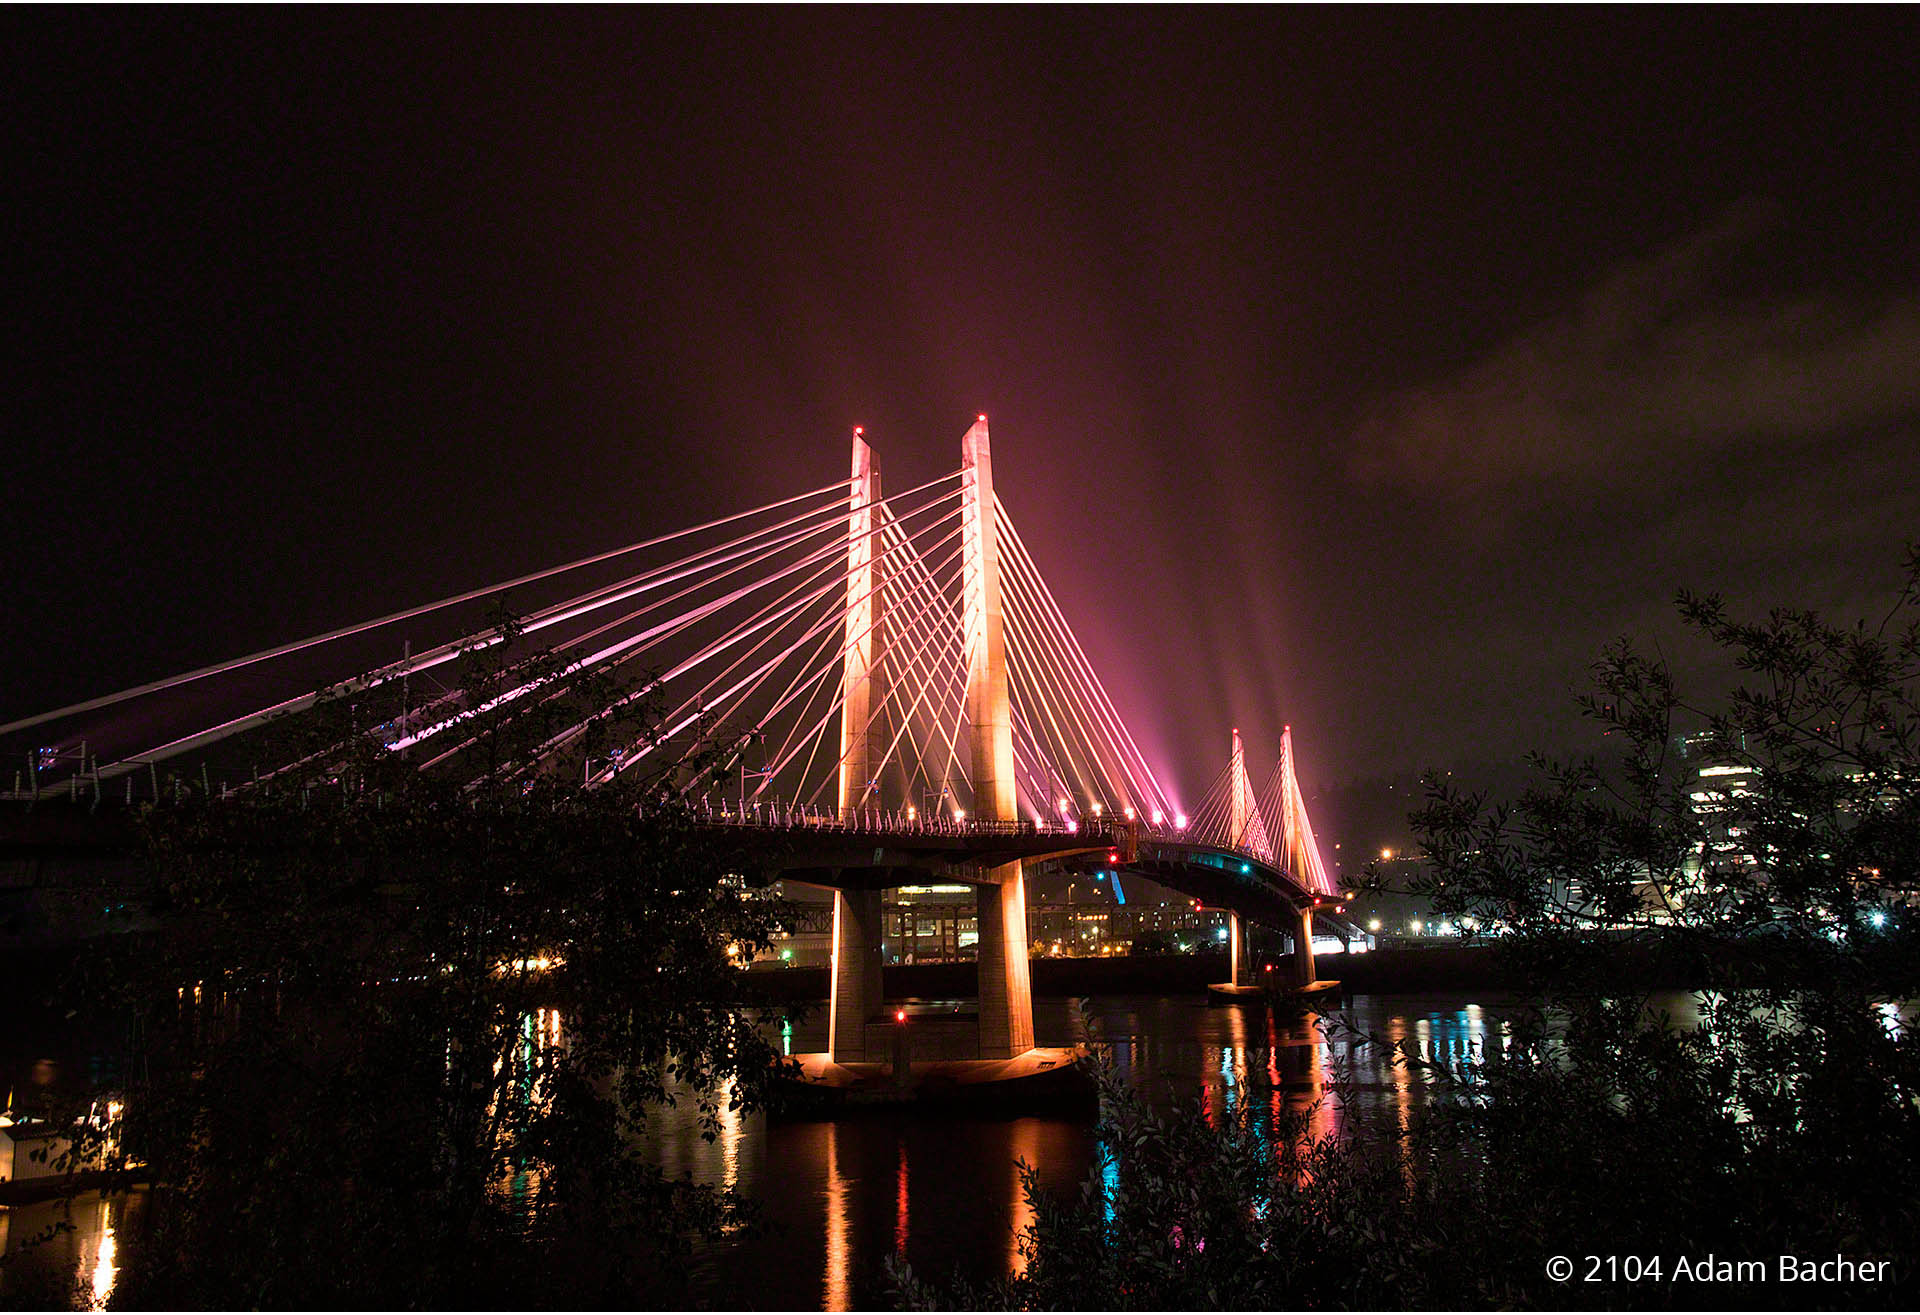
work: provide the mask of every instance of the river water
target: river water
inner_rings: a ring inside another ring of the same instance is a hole
[[[1097,1163],[1090,1122],[1083,1118],[1020,1116],[977,1118],[874,1112],[830,1122],[734,1117],[710,1145],[689,1115],[671,1111],[656,1126],[655,1144],[665,1168],[736,1188],[765,1203],[767,1229],[710,1249],[696,1264],[686,1299],[690,1305],[720,1309],[837,1310],[886,1307],[881,1261],[899,1251],[922,1275],[992,1277],[1019,1265],[1018,1236],[1030,1220],[1017,1167],[1024,1160],[1055,1193],[1075,1192]],[[1063,999],[1035,1001],[1038,1044],[1065,1045],[1088,1039],[1111,1044],[1116,1067],[1161,1106],[1195,1104],[1203,1116],[1251,1099],[1272,1110],[1308,1110],[1317,1136],[1369,1124],[1394,1125],[1427,1099],[1419,1074],[1392,1065],[1386,1049],[1325,1038],[1311,1015],[1290,1021],[1244,1005],[1210,1006],[1199,996],[1113,996],[1088,1001],[1083,1015]],[[1482,995],[1357,996],[1343,1012],[1359,1029],[1393,1040],[1410,1039],[1428,1056],[1461,1058],[1484,1039],[1504,999]],[[794,1029],[794,1052],[824,1049],[824,1020]],[[1326,1089],[1339,1068],[1345,1068],[1344,1101]]]
[[[721,1309],[843,1310],[887,1305],[879,1267],[887,1255],[900,1252],[924,1275],[998,1276],[1019,1263],[1017,1237],[1029,1219],[1017,1167],[1024,1160],[1055,1193],[1075,1192],[1096,1163],[1089,1120],[1055,1116],[969,1117],[883,1112],[821,1122],[724,1114],[720,1137],[707,1143],[686,1103],[652,1115],[651,1145],[664,1169],[734,1188],[763,1203],[765,1227],[710,1246],[697,1258],[682,1300],[690,1306]],[[1082,1009],[1061,998],[1036,1000],[1036,1038],[1043,1046],[1102,1040],[1112,1046],[1116,1067],[1160,1105],[1197,1101],[1202,1117],[1251,1099],[1273,1111],[1308,1110],[1315,1134],[1398,1123],[1427,1099],[1419,1074],[1392,1065],[1386,1049],[1325,1038],[1311,1015],[1289,1020],[1241,1005],[1210,1006],[1199,996],[1095,997]],[[40,1305],[50,1282],[75,1281],[74,1304],[97,1309],[110,1301],[126,1248],[138,1245],[140,1194],[106,1201],[85,1194],[74,1204],[72,1225],[22,1263],[0,1270],[0,1306]],[[1343,1012],[1361,1029],[1392,1040],[1410,1039],[1427,1055],[1459,1058],[1483,1041],[1506,1000],[1481,994],[1355,996]],[[12,1253],[62,1215],[52,1203],[0,1210],[0,1248]],[[825,1049],[823,1010],[784,1038],[794,1053]],[[1340,1097],[1326,1090],[1337,1069],[1348,1077]]]

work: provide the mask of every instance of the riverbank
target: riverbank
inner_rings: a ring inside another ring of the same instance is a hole
[[[1500,945],[1434,941],[1395,944],[1358,954],[1327,954],[1317,958],[1318,976],[1341,982],[1342,995],[1523,990],[1524,978]],[[1225,952],[1097,958],[1036,958],[1031,961],[1031,987],[1036,996],[1072,997],[1121,994],[1203,995],[1208,985],[1226,980],[1229,969]],[[1623,941],[1608,948],[1608,987],[1623,990],[1699,990],[1715,978],[1739,977],[1743,959],[1722,945],[1711,966],[1698,945],[1683,942]],[[891,964],[885,968],[884,989],[889,1000],[970,998],[977,990],[973,963]],[[779,1003],[825,1002],[828,976],[825,968],[783,968],[754,972],[754,981],[769,1001]],[[1819,970],[1815,958],[1803,951],[1756,945],[1747,957],[1756,962],[1766,957],[1768,973],[1778,975],[1784,958],[1810,972]]]
[[[1512,974],[1487,947],[1448,946],[1387,948],[1364,954],[1323,956],[1319,961],[1319,976],[1339,980],[1346,994],[1446,990],[1511,989]],[[1100,958],[1034,958],[1030,965],[1032,992],[1037,996],[1071,997],[1121,994],[1204,995],[1208,984],[1225,980],[1229,970],[1226,953]],[[978,986],[973,963],[891,964],[884,969],[884,989],[889,1000],[971,998]],[[755,983],[770,1001],[785,1003],[825,1002],[829,978],[825,968],[783,968],[753,973]]]

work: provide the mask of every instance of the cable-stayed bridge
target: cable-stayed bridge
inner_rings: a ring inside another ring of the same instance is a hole
[[[958,470],[898,493],[884,494],[872,447],[856,429],[848,479],[617,550],[0,726],[7,745],[26,743],[9,797],[15,801],[130,802],[190,790],[229,795],[333,770],[369,748],[477,789],[560,776],[597,789],[644,780],[731,837],[743,870],[831,888],[835,910],[829,1046],[836,1062],[870,1059],[867,1022],[881,1011],[881,891],[932,876],[977,888],[981,1056],[1016,1057],[1033,1046],[1024,870],[1037,861],[1085,859],[1144,874],[1230,913],[1232,980],[1241,983],[1244,921],[1284,927],[1294,939],[1296,981],[1312,982],[1312,919],[1336,915],[1337,899],[1298,786],[1290,727],[1266,783],[1256,791],[1235,729],[1228,763],[1189,812],[1144,757],[994,488],[987,417],[967,429]],[[288,761],[273,734],[295,716],[347,706],[354,722]],[[510,716],[539,729],[504,754],[485,729]],[[509,591],[544,601],[480,625],[479,610]],[[543,662],[488,661],[532,644]],[[410,635],[452,634],[414,651]]]

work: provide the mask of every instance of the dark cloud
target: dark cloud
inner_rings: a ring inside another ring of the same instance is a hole
[[[1642,259],[1616,266],[1561,313],[1525,329],[1452,376],[1389,394],[1366,405],[1354,430],[1350,472],[1366,484],[1404,484],[1472,502],[1504,500],[1534,485],[1543,493],[1631,484],[1722,447],[1783,443],[1877,429],[1920,411],[1920,291],[1873,295],[1822,289],[1767,294],[1742,293],[1758,269],[1778,261],[1789,233],[1777,206],[1749,203]]]

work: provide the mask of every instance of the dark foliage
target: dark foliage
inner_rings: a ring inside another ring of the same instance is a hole
[[[1026,1274],[988,1287],[929,1285],[899,1262],[890,1271],[901,1305],[1091,1309],[1840,1306],[1912,1307],[1920,1278],[1920,1036],[1909,1004],[1920,992],[1920,702],[1920,554],[1897,601],[1879,626],[1834,627],[1805,612],[1777,611],[1758,624],[1731,620],[1718,599],[1682,596],[1679,611],[1744,674],[1717,708],[1684,702],[1666,667],[1621,644],[1594,665],[1596,692],[1580,706],[1601,729],[1606,756],[1570,763],[1536,760],[1537,782],[1509,804],[1461,791],[1436,774],[1416,823],[1426,863],[1416,891],[1519,965],[1531,994],[1467,1061],[1449,1063],[1408,1043],[1358,1037],[1418,1071],[1431,1098],[1398,1135],[1315,1141],[1297,1115],[1260,1124],[1252,1100],[1210,1123],[1193,1110],[1159,1113],[1108,1074],[1100,1141],[1110,1159],[1075,1200],[1052,1200],[1033,1184]],[[1892,1260],[1886,1282],[1778,1283],[1778,1256]],[[1633,967],[1676,960],[1701,988],[1689,1017],[1661,1015],[1632,984]],[[1701,1282],[1695,1269],[1706,1259],[1763,1262],[1763,1282]],[[1572,1261],[1573,1279],[1558,1283],[1545,1269],[1555,1255]]]
[[[672,783],[711,766],[681,754],[667,771],[582,789],[582,763],[648,733],[646,700],[543,652],[517,658],[513,625],[467,656],[458,698],[422,708],[390,706],[395,691],[337,692],[310,715],[278,728],[273,760],[297,765],[225,798],[186,783],[144,816],[163,934],[125,938],[84,965],[75,998],[117,1008],[133,1023],[123,1117],[93,1138],[155,1185],[114,1299],[133,1307],[629,1306],[642,1301],[695,1240],[742,1224],[748,1212],[736,1197],[663,1175],[638,1151],[648,1110],[692,1098],[711,1136],[722,1102],[748,1108],[764,1099],[778,1056],[757,1029],[740,963],[763,946],[780,910],[744,884],[675,802]],[[389,749],[368,727],[425,729],[408,751]],[[568,753],[536,756],[564,734]]]

